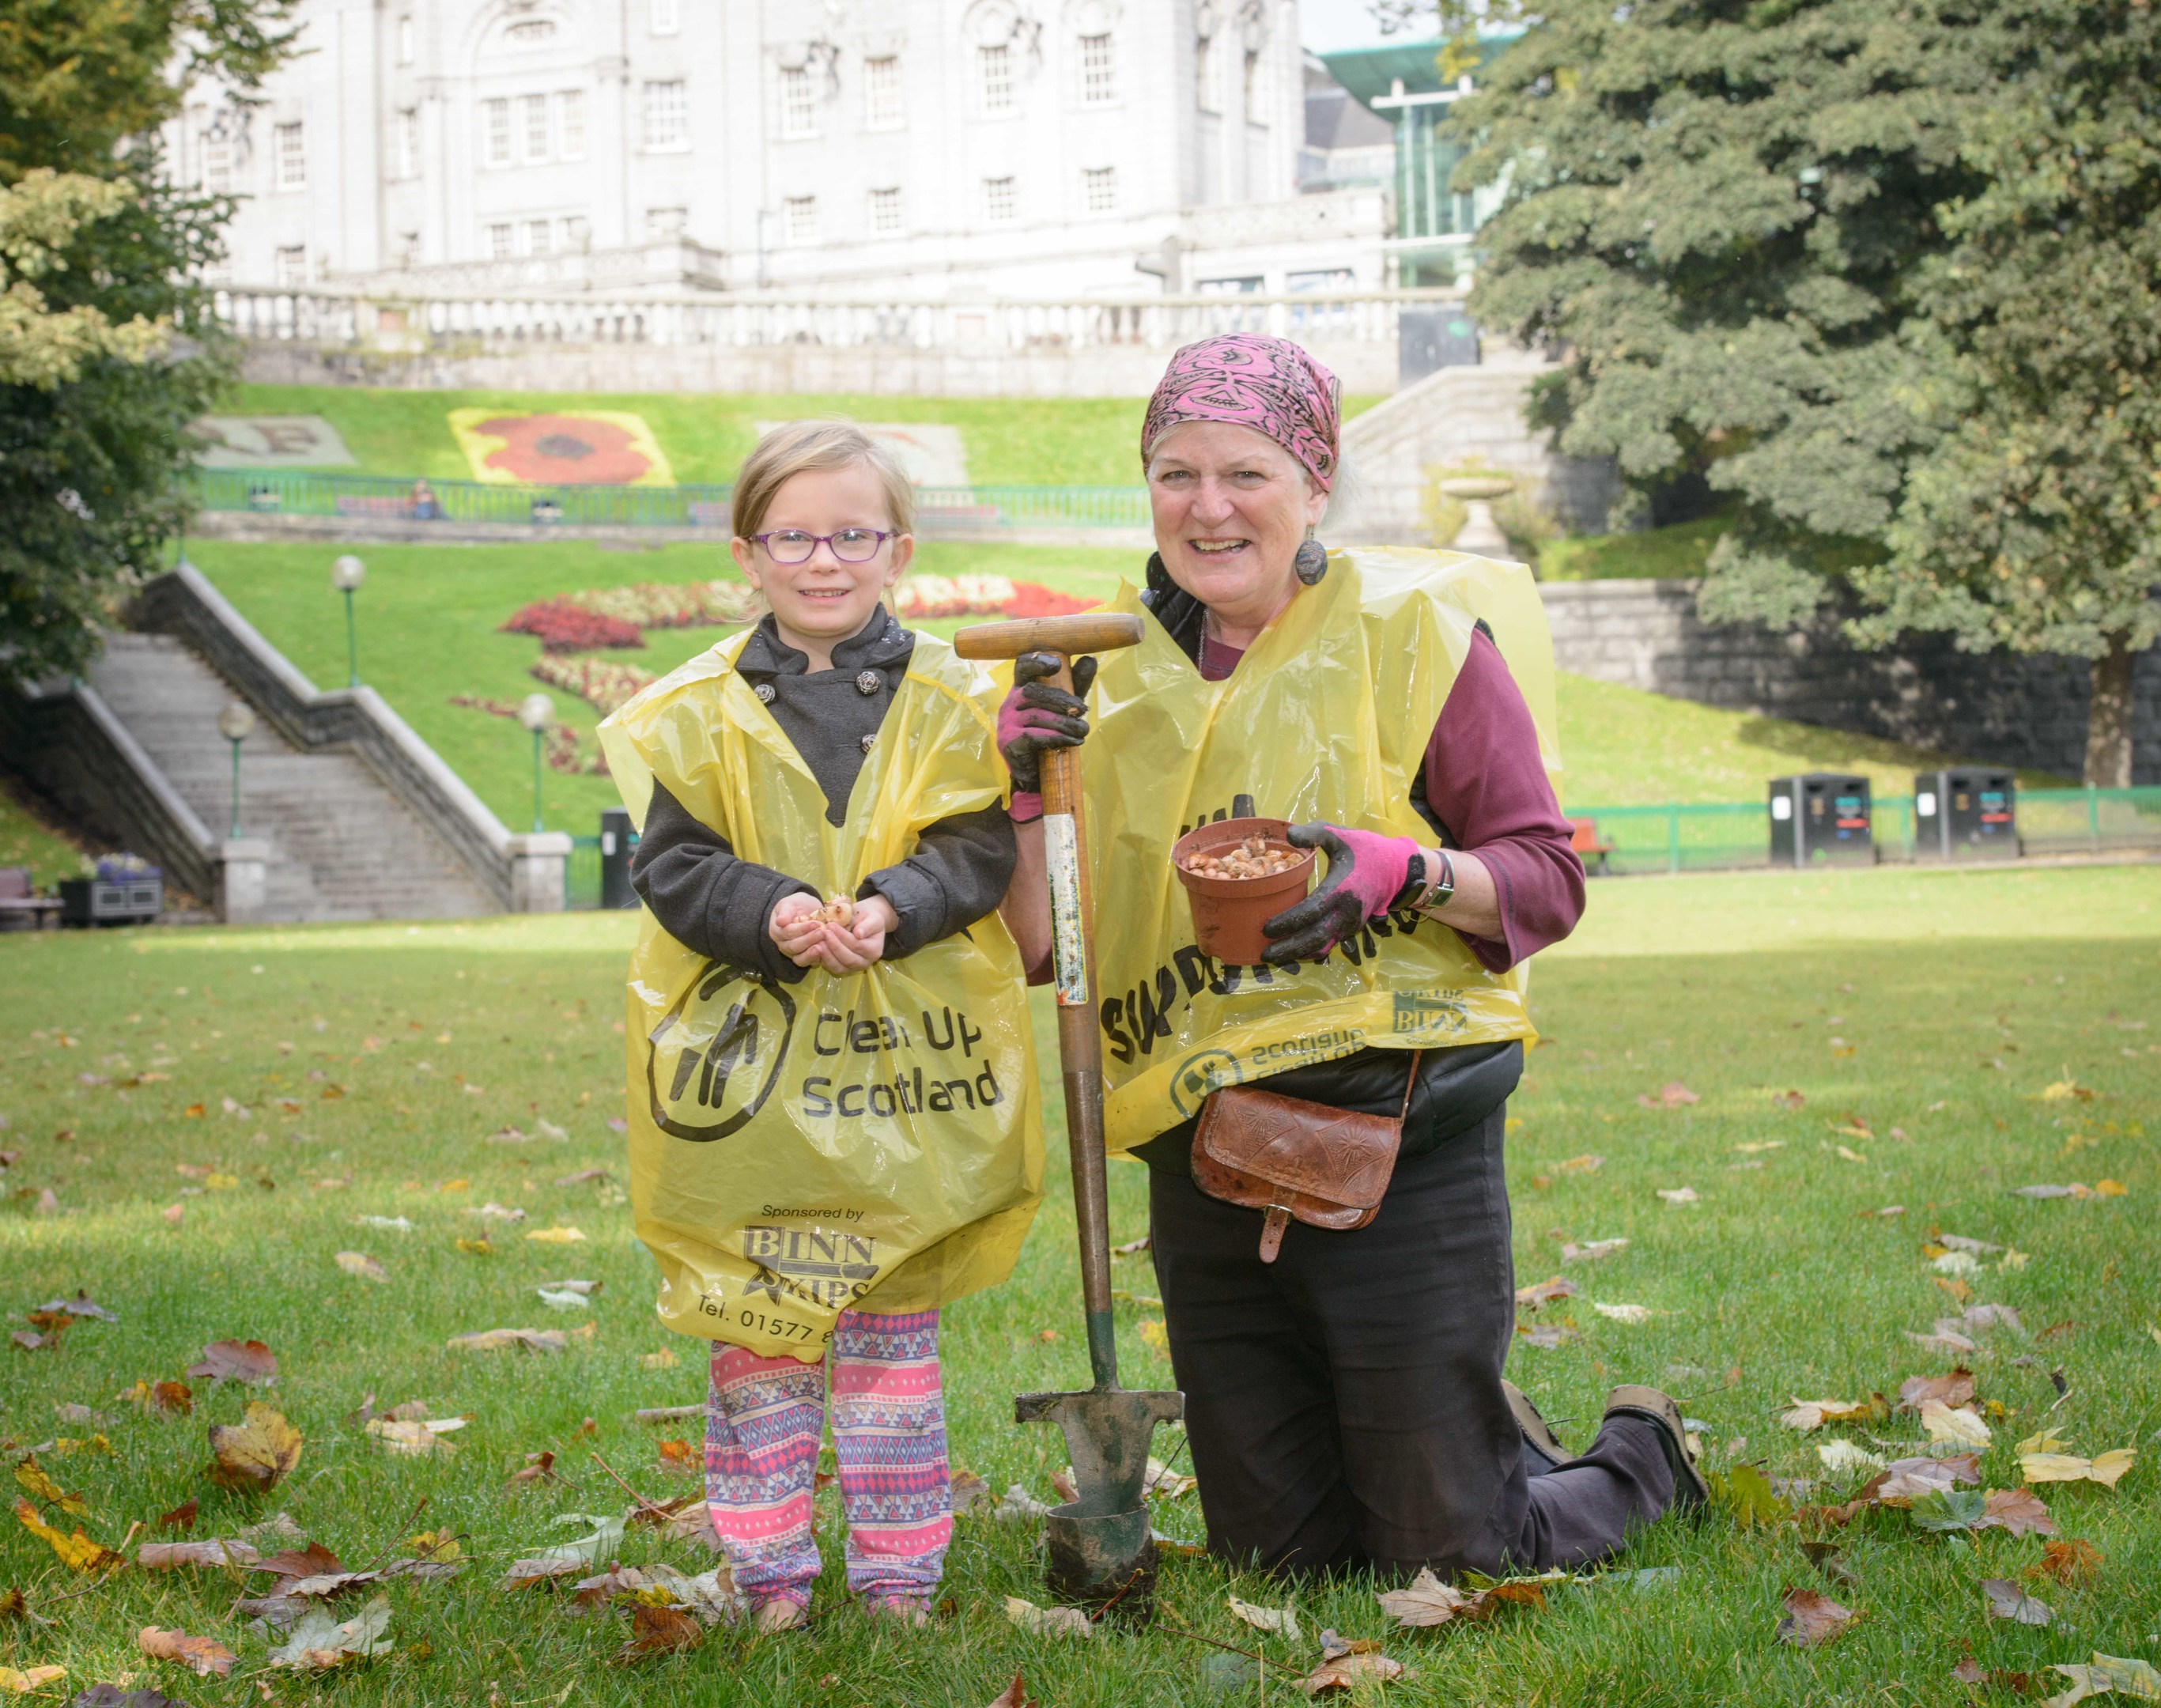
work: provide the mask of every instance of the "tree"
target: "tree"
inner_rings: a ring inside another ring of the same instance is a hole
[[[1889,13],[1875,0],[1659,1],[1622,10],[1602,0],[1561,0],[1489,70],[1487,90],[1458,106],[1477,143],[1458,172],[1458,188],[1510,177],[1507,202],[1481,234],[1487,255],[1472,299],[1474,312],[1564,357],[1534,393],[1534,414],[1572,455],[1615,456],[1624,478],[1643,496],[1690,476],[1732,496],[1734,525],[1714,553],[1701,601],[1707,616],[1788,626],[1808,618],[1826,596],[1825,570],[1879,555],[1919,425],[1884,399],[1909,377],[1912,357],[1900,341],[1914,267],[1945,246],[1934,206],[1976,187],[1956,148],[1961,98],[1984,85],[1987,68],[1952,17],[1914,9]]]
[[[2096,659],[2096,732],[2127,713],[2130,655],[2153,638],[2153,548],[2129,541],[2153,495],[2150,402],[2153,322],[2138,322],[2129,351],[2108,346],[2153,302],[2153,254],[2134,233],[2151,215],[2153,29],[2135,0],[2105,0],[2099,10],[2020,0],[1659,0],[1619,9],[1606,0],[1556,0],[1457,112],[1476,143],[1455,187],[1508,180],[1507,202],[1487,227],[1473,312],[1562,358],[1534,393],[1533,414],[1573,455],[1611,455],[1642,496],[1692,477],[1728,496],[1733,524],[1712,554],[1699,601],[1708,619],[1797,626],[1845,590],[1862,602],[1846,632],[1858,644],[1882,646],[1911,627],[1950,628],[1964,645],[2075,653]],[[2076,141],[2050,130],[2076,113],[2089,125]],[[2070,365],[2082,375],[2070,397],[2055,394]]]
[[[112,595],[156,562],[185,518],[189,426],[231,380],[231,343],[217,329],[200,277],[218,254],[218,229],[231,211],[227,200],[190,196],[164,184],[155,128],[180,108],[190,79],[213,72],[244,94],[292,44],[282,24],[292,0],[204,0],[180,7],[152,0],[0,0],[0,676],[19,681],[77,667],[93,651]]]
[[[1999,96],[1967,122],[1962,152],[1983,187],[1939,211],[1950,247],[1919,269],[1915,295],[1928,315],[1909,331],[1919,378],[1908,404],[1933,430],[1929,445],[1911,464],[1885,562],[1856,571],[1854,583],[1873,609],[1857,627],[1879,643],[1907,628],[1949,630],[1963,647],[2080,655],[2093,660],[2085,780],[2102,787],[2132,784],[2132,686],[2136,659],[2161,633],[2161,25],[2147,3],[2016,0],[2000,13],[2008,53]]]

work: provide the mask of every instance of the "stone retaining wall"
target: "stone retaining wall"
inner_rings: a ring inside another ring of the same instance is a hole
[[[1825,616],[1804,630],[1779,634],[1756,626],[1711,626],[1697,617],[1695,580],[1549,582],[1542,586],[1560,669],[1702,703],[1928,746],[1961,757],[2079,778],[2084,760],[2090,667],[2080,659],[1960,653],[1942,636],[1908,637],[1887,653],[1859,653],[1841,639],[1836,616]],[[2161,784],[2161,648],[2142,656],[2135,679],[2133,782],[2140,785]]]

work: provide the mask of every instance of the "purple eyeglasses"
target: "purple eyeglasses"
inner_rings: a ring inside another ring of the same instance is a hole
[[[885,541],[898,537],[892,532],[862,528],[847,528],[822,537],[800,529],[774,530],[752,536],[753,542],[763,548],[773,562],[786,566],[808,562],[820,543],[830,545],[835,557],[843,563],[859,564],[872,560]]]

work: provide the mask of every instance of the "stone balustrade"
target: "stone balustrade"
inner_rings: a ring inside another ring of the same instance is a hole
[[[1127,347],[1167,351],[1212,333],[1252,332],[1288,337],[1318,347],[1337,344],[1395,346],[1402,308],[1459,301],[1456,294],[1443,290],[1270,295],[1238,294],[1032,301],[820,300],[814,298],[711,294],[623,298],[546,292],[405,297],[338,284],[291,288],[234,285],[216,289],[217,315],[242,338],[414,351],[445,344],[637,344],[669,346],[808,345],[1014,351]]]

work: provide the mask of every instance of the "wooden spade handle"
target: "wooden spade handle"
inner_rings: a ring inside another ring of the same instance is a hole
[[[1138,616],[1109,612],[1086,612],[1072,615],[1027,619],[974,626],[957,631],[952,644],[961,658],[980,660],[1014,658],[1028,652],[1045,651],[1069,658],[1138,645],[1143,635],[1143,622]]]

